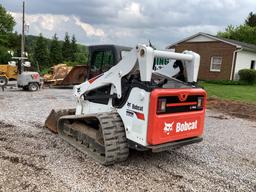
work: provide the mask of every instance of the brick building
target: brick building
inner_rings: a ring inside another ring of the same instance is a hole
[[[224,38],[217,37],[209,34],[203,33],[198,33],[171,45],[167,46],[167,49],[175,49],[176,52],[181,52],[185,50],[191,50],[198,53],[201,57],[200,67],[199,72],[199,79],[204,80],[235,80],[239,79],[238,72],[241,69],[247,68],[248,69],[256,69],[256,45],[241,42]]]

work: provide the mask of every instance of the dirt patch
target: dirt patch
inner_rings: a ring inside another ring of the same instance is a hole
[[[7,160],[12,163],[15,164],[21,163],[24,167],[25,166],[29,167],[36,171],[42,171],[47,169],[40,167],[39,167],[32,163],[28,162],[24,159],[21,157],[13,156],[2,154],[0,155],[0,159]]]
[[[229,118],[223,115],[219,115],[217,116],[211,115],[213,116],[208,116],[210,117],[218,119],[223,119],[221,120],[225,119],[227,119]]]
[[[249,119],[255,121],[256,119],[256,105],[254,104],[240,102],[238,101],[222,100],[215,98],[209,98],[207,104],[207,108],[210,109],[217,110],[225,113],[236,117]],[[215,117],[218,118],[222,119],[222,117]]]
[[[7,139],[3,137],[0,137],[0,141],[7,141]]]
[[[44,129],[45,128],[44,125],[41,124],[37,122],[32,121],[28,122],[33,126],[37,127],[35,128]]]
[[[3,122],[0,122],[0,128],[14,128],[15,126],[14,125]]]
[[[11,163],[15,163],[15,164],[19,163],[19,158],[18,157],[4,156],[0,156],[1,159],[10,161]]]
[[[168,176],[167,178],[169,179],[164,181],[166,181],[166,182],[175,180],[179,180],[183,179],[183,176],[178,174],[176,174],[166,169],[161,165],[157,165],[156,167],[161,170],[165,172]]]

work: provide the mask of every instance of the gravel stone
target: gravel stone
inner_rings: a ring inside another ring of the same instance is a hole
[[[205,126],[204,139],[201,143],[170,150],[166,152],[154,154],[150,152],[140,152],[132,150],[127,161],[122,163],[107,167],[102,166],[86,155],[80,152],[51,132],[43,127],[46,118],[52,109],[70,108],[75,107],[75,100],[72,95],[72,90],[66,89],[43,89],[38,92],[26,92],[13,88],[0,93],[0,191],[99,191],[199,191],[256,191],[256,123],[245,119],[236,118],[217,112],[207,110]]]

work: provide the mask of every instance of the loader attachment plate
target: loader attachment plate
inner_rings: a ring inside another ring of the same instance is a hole
[[[61,117],[67,115],[74,115],[75,113],[75,109],[70,109],[56,110],[52,109],[52,110],[48,116],[45,122],[45,127],[52,131],[54,133],[58,133],[57,128],[58,121],[60,118]]]

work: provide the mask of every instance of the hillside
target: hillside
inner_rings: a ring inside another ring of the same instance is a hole
[[[41,35],[37,36],[33,35],[27,35],[25,38],[25,50],[28,54],[29,61],[31,62],[34,69],[39,69],[41,73],[47,72],[51,66],[61,63],[65,63],[72,66],[79,64],[86,64],[87,62],[88,51],[87,46],[80,44],[76,43],[76,39],[73,35],[71,39],[68,35],[65,41],[58,40],[56,35],[53,39],[46,38]],[[10,33],[0,36],[0,63],[8,63],[11,59],[12,56],[20,56],[21,48],[21,35],[16,33]],[[10,51],[13,52],[13,55],[10,54]],[[54,46],[54,48],[51,47]]]

